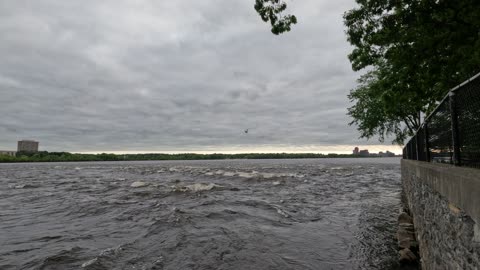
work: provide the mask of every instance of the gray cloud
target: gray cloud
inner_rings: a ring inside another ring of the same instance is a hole
[[[292,32],[281,36],[274,36],[253,10],[253,0],[224,1],[218,0],[191,1],[117,0],[97,1],[18,0],[0,2],[0,133],[0,148],[11,149],[17,139],[30,138],[39,140],[43,149],[54,151],[142,151],[222,149],[248,147],[294,147],[368,144],[357,139],[358,135],[346,114],[348,91],[354,87],[357,75],[352,72],[347,58],[350,48],[343,33],[342,14],[354,5],[354,0],[329,1],[305,0],[292,2],[289,7],[301,20]],[[244,128],[252,128],[248,136],[242,132]]]

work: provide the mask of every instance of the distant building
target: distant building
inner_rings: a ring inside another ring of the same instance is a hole
[[[17,150],[19,152],[23,151],[24,152],[38,152],[38,150],[39,142],[31,140],[20,140],[22,141],[18,141],[18,145]]]
[[[360,150],[359,153],[359,155],[363,157],[370,156],[370,154],[368,150]]]
[[[382,157],[394,157],[395,155],[395,154],[389,151],[384,152],[386,153],[382,152],[378,152],[380,153],[378,155]]]
[[[16,156],[16,151],[6,151],[0,150],[0,155],[6,155],[14,157]]]
[[[359,148],[357,147],[355,147],[353,151],[354,156],[355,155],[358,155],[359,153]]]

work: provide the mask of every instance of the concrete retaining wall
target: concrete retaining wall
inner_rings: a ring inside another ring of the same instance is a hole
[[[409,210],[414,222],[416,234],[419,245],[420,256],[423,269],[480,269],[480,170],[457,167],[449,165],[408,160],[402,160],[402,176],[403,186]]]

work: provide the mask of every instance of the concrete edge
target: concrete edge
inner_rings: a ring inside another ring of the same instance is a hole
[[[442,195],[451,203],[464,211],[474,220],[476,224],[480,224],[480,169],[458,167],[447,164],[431,163],[419,161],[402,159],[401,163],[410,173],[414,173],[418,179]]]

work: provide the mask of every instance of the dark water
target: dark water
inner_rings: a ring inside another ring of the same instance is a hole
[[[397,269],[396,243],[394,238],[397,214],[400,207],[400,183],[399,158],[384,159],[253,160],[243,161],[84,163],[17,164],[0,164],[0,269],[263,269]]]

